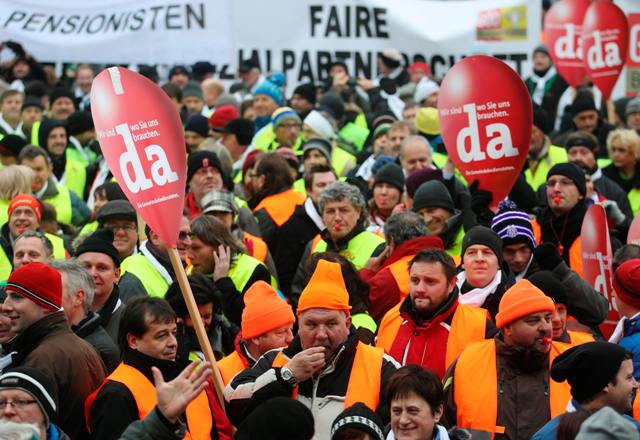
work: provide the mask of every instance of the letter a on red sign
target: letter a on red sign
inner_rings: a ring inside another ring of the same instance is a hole
[[[618,313],[613,306],[612,269],[612,253],[605,209],[600,205],[593,205],[588,209],[584,218],[581,230],[581,253],[584,279],[596,290],[606,297],[610,305],[610,311],[607,318],[600,328],[604,335],[610,335],[619,317]]]
[[[590,4],[590,0],[561,0],[554,3],[545,16],[544,30],[547,41],[547,46],[554,64],[560,74],[572,87],[576,87],[584,81],[586,74],[583,59],[582,38],[582,24],[587,10]]]
[[[480,188],[492,192],[494,207],[507,195],[521,171],[529,149],[532,126],[532,104],[527,88],[514,70],[503,62],[495,58],[483,55],[466,57],[452,67],[445,76],[439,93],[438,106],[441,130],[449,157],[469,183],[478,180]]]
[[[136,210],[149,226],[170,246],[176,246],[184,203],[186,171],[186,150],[181,122],[174,104],[157,85],[141,75],[122,67],[112,67],[101,72],[94,80],[91,91],[91,106],[93,119],[102,151],[110,170]]]
[[[588,75],[596,86],[601,90],[605,98],[609,99],[612,91],[621,72],[627,55],[629,39],[628,23],[624,12],[610,0],[598,0],[591,4],[587,10],[582,27],[582,35],[585,67]]]

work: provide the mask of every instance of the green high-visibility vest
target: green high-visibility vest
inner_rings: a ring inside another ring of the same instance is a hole
[[[60,185],[56,185],[56,187],[58,194],[52,197],[44,199],[44,202],[51,204],[56,209],[56,220],[61,223],[71,225],[72,213],[72,209],[71,198],[69,190],[67,187]]]
[[[248,282],[255,270],[257,266],[262,265],[264,266],[262,262],[246,254],[241,253],[237,255],[237,258],[233,261],[228,273],[229,278],[231,279],[238,292],[242,293],[247,285]],[[276,290],[278,287],[275,278],[271,275],[271,284]]]
[[[534,174],[529,167],[525,172],[525,179],[535,192],[542,184],[546,183],[548,171],[556,164],[567,162],[568,158],[566,150],[558,146],[550,145],[549,147],[548,156],[540,161]]]
[[[355,267],[358,270],[362,269],[368,260],[379,246],[385,242],[383,238],[369,231],[363,231],[351,239],[348,244],[346,249],[338,252],[343,256],[349,260]],[[323,240],[319,240],[312,250],[312,253],[323,252],[327,251],[327,243]]]
[[[148,296],[159,297],[164,298],[165,294],[169,287],[169,284],[162,274],[158,271],[147,257],[140,253],[124,258],[120,266],[122,275],[128,272],[137,277],[142,284]]]

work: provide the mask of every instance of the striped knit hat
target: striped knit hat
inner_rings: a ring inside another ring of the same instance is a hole
[[[6,286],[6,292],[13,291],[28,298],[40,306],[53,312],[59,311],[62,306],[62,283],[60,273],[51,267],[38,261],[34,261],[13,271],[9,277]]]
[[[518,244],[523,243],[527,245],[533,250],[536,246],[536,242],[533,231],[531,221],[527,213],[519,210],[506,210],[497,214],[492,220],[491,227],[498,235],[502,240],[504,246],[512,244]]]

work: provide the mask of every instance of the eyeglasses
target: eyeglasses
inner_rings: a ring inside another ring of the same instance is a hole
[[[114,230],[114,232],[121,230],[126,232],[129,231],[133,231],[137,230],[137,225],[134,223],[119,224],[111,223],[108,222],[104,224],[104,227],[109,228]]]
[[[28,405],[33,404],[38,402],[35,400],[16,400],[10,401],[6,400],[2,400],[1,402],[0,400],[0,410],[3,410],[7,405],[11,405],[13,408],[17,408],[20,409],[25,407]]]
[[[183,241],[190,237],[191,235],[191,233],[183,231],[180,231],[178,237],[178,239]]]
[[[294,129],[300,129],[300,124],[293,122],[291,123],[284,123],[279,125],[279,128],[284,128],[289,130]]]

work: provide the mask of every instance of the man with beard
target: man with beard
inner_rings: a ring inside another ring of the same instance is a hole
[[[88,427],[94,440],[117,440],[130,423],[145,417],[156,404],[156,394],[153,386],[155,371],[159,370],[165,380],[173,380],[187,364],[176,362],[177,347],[176,332],[176,315],[167,302],[159,298],[142,297],[136,299],[126,306],[122,319],[119,334],[119,342],[123,355],[123,361],[118,367],[86,401]],[[200,393],[187,407],[183,419],[187,425],[187,434],[189,438],[208,439],[231,439],[230,426],[220,407],[214,392],[209,388]]]
[[[497,330],[489,318],[487,311],[476,307],[460,304],[458,300],[459,295],[456,283],[456,267],[451,257],[445,252],[439,249],[420,250],[409,264],[409,274],[410,280],[408,296],[404,300],[385,315],[380,325],[376,345],[381,347],[402,365],[415,364],[434,371],[442,378],[449,366],[468,344],[493,337]]]
[[[339,264],[319,259],[316,269],[300,297],[297,310],[299,326],[298,334],[290,345],[281,351],[273,350],[263,355],[253,367],[242,372],[235,376],[225,390],[225,396],[232,421],[236,426],[248,416],[251,411],[263,402],[273,397],[286,396],[296,399],[309,408],[314,414],[316,439],[329,439],[331,423],[343,410],[359,400],[373,410],[386,407],[382,391],[386,382],[396,369],[398,365],[379,348],[372,347],[359,342],[351,323],[349,296]],[[388,411],[384,417],[388,420]]]
[[[628,420],[640,431],[640,424],[626,414],[631,412],[635,393],[638,387],[633,375],[632,355],[619,345],[606,342],[598,341],[585,344],[570,348],[554,360],[551,369],[551,377],[557,381],[567,381],[569,385],[572,399],[570,405],[573,410],[586,412],[592,414],[606,406],[611,408]],[[558,427],[567,413],[554,417],[533,436],[531,440],[553,440],[557,438]]]
[[[551,380],[549,373],[550,357],[557,353],[553,349],[551,317],[554,311],[554,302],[528,281],[522,279],[506,292],[501,301],[496,320],[500,332],[492,339],[475,343],[467,347],[450,368],[444,379],[445,399],[444,425],[470,429],[473,435],[515,439],[527,439],[553,417],[563,412],[570,398],[568,385]]]
[[[159,297],[164,297],[169,286],[176,278],[168,253],[169,245],[164,242],[156,232],[150,229],[147,224],[146,233],[148,240],[141,244],[139,253],[124,259],[121,266],[122,276],[120,283],[120,297],[125,303],[134,297],[143,295]],[[187,262],[187,251],[191,245],[191,230],[189,221],[186,215],[182,215],[180,222],[180,228],[176,248],[183,264],[186,268]]]

